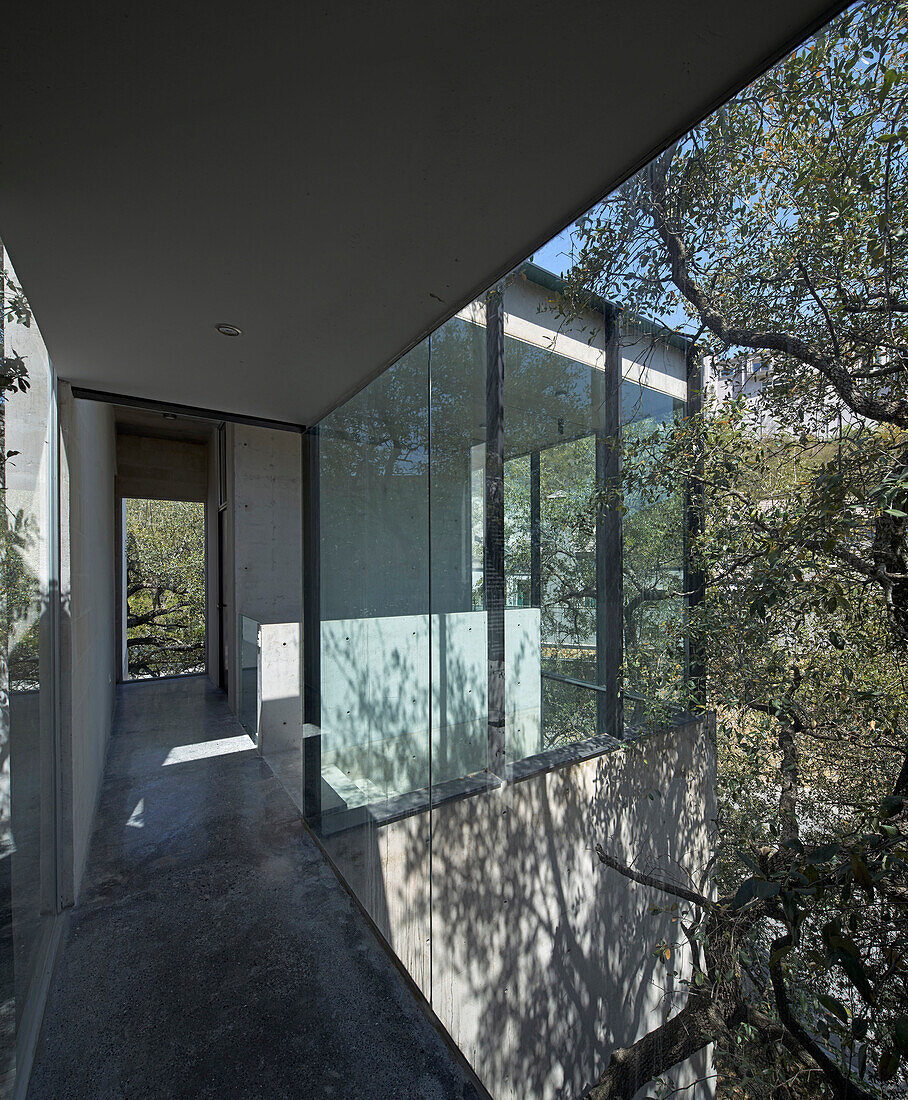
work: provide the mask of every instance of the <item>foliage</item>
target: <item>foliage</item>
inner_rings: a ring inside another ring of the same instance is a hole
[[[10,333],[18,327],[31,328],[32,312],[22,290],[6,263],[5,252],[0,244],[0,376],[0,492],[3,520],[0,524],[0,571],[2,602],[0,650],[11,690],[33,688],[39,680],[39,626],[34,613],[40,602],[40,585],[30,564],[30,553],[39,542],[35,518],[23,508],[12,509],[7,498],[7,465],[15,462],[18,452],[6,447],[6,423],[8,404],[11,398],[28,394],[30,383],[25,358],[14,349]]]
[[[155,677],[205,671],[205,543],[204,504],[190,502],[129,499],[126,503],[127,627],[128,668],[131,677]]]
[[[707,704],[715,710],[720,761],[719,851],[712,881],[688,891],[660,879],[644,883],[674,898],[694,965],[686,1003],[676,1017],[616,1056],[591,1096],[631,1096],[637,1081],[659,1076],[707,1042],[718,1043],[723,1092],[740,1097],[870,1096],[905,1086],[908,1075],[908,733],[904,725],[908,592],[908,4],[856,6],[666,152],[581,221],[564,312],[579,313],[593,293],[622,302],[628,313],[688,332],[690,368],[704,355],[718,388],[725,377],[731,396],[666,428],[626,439],[624,502],[660,502],[683,484],[702,488],[702,507],[692,510],[692,573],[709,579],[704,600],[691,599],[688,624],[708,669]],[[755,354],[769,377],[758,393],[744,371]],[[642,883],[645,879],[601,850],[603,863]]]

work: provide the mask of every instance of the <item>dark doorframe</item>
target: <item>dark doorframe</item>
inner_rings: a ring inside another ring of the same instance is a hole
[[[222,507],[218,509],[217,522],[217,594],[218,626],[218,654],[217,677],[218,687],[226,693],[228,688],[227,633],[228,626],[227,621],[225,563],[225,530],[226,508]]]

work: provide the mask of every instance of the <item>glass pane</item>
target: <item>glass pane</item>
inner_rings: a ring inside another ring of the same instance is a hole
[[[581,684],[569,682],[555,674],[543,673],[542,712],[544,735],[543,748],[548,749],[588,739],[596,734],[598,697],[600,693],[594,689]]]
[[[678,708],[686,671],[686,618],[684,608],[684,508],[681,488],[669,495],[654,496],[637,487],[640,468],[632,469],[625,459],[625,477],[630,481],[625,497],[626,511],[623,522],[624,677],[625,723],[630,728],[667,722]],[[649,440],[635,461],[644,468],[659,459],[658,429],[683,413],[683,401],[626,379],[622,385],[622,432],[626,442]]]
[[[0,548],[2,648],[0,696],[9,700],[0,710],[0,1083],[10,1086],[15,1070],[16,1035],[52,928],[56,901],[54,826],[55,757],[52,670],[57,592],[53,583],[50,476],[53,463],[52,372],[42,338],[28,310],[18,311],[16,279],[4,253],[3,399],[0,408],[0,487],[3,540]]]
[[[428,989],[430,647],[429,642],[429,492],[428,341],[412,351],[318,426],[318,451],[320,592],[320,718],[318,732],[306,731],[304,793],[307,816],[349,884],[393,946],[392,930],[404,914],[420,928],[406,938],[398,953],[416,981]]]
[[[569,740],[579,740],[597,734],[596,694],[585,700],[569,731],[551,701],[560,693],[545,676],[549,674],[600,684],[597,633],[597,434],[602,432],[604,391],[602,327],[576,359],[555,350],[556,330],[544,328],[539,296],[520,283],[506,292],[506,329],[530,330],[537,342],[505,335],[505,560],[508,609],[506,616],[508,759],[515,762]]]
[[[486,341],[483,311],[475,307],[470,320],[457,316],[433,334],[431,344],[432,397],[431,414],[431,571],[433,735],[432,781],[435,788],[486,769],[488,760],[488,625],[483,600],[483,570],[485,489]]]

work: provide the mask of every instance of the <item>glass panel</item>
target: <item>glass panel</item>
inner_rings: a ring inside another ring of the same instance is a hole
[[[560,694],[542,675],[547,672],[599,685],[597,632],[596,513],[597,495],[596,434],[602,430],[604,393],[603,356],[592,341],[585,362],[551,350],[555,334],[539,331],[540,346],[512,336],[505,336],[505,557],[507,602],[505,647],[508,722],[507,757],[513,762],[563,743],[594,736],[598,731],[595,701],[578,709],[568,729],[551,700]],[[526,285],[509,292],[509,324],[515,325],[514,314],[521,309],[528,319],[540,315],[538,302],[529,310]]]
[[[418,984],[428,990],[429,812],[430,763],[429,520],[429,350],[425,341],[318,426],[320,598],[320,719],[318,732],[306,730],[304,796],[308,818],[358,898],[393,945],[392,930],[404,913],[412,933],[404,937],[398,954]]]
[[[259,623],[244,615],[240,615],[240,670],[238,715],[242,726],[253,739],[257,738],[259,717],[260,691],[260,660]]]
[[[8,259],[3,252],[3,395],[0,407],[0,508],[2,512],[0,652],[0,807],[0,1088],[13,1084],[17,1033],[52,927],[56,904],[54,825],[55,756],[52,670],[58,593],[54,581],[50,470],[54,463],[53,377],[43,340],[20,294]]]
[[[597,711],[599,692],[588,686],[563,679],[556,673],[543,672],[542,688],[543,750],[588,739],[597,726]]]
[[[433,715],[432,720],[432,787],[476,773],[488,766],[488,625],[483,603],[483,554],[485,534],[486,338],[483,309],[472,310],[473,320],[455,317],[433,334],[431,346],[432,395],[431,412],[431,578]]]
[[[636,487],[641,468],[632,469],[625,458],[625,476],[631,482],[625,495],[626,511],[623,522],[624,693],[625,724],[630,728],[664,724],[678,708],[686,671],[686,618],[684,608],[684,508],[681,488],[669,495],[654,496]],[[622,432],[626,442],[648,441],[642,449],[635,451],[637,463],[643,467],[659,461],[658,429],[683,412],[684,402],[671,396],[626,380],[622,384]]]

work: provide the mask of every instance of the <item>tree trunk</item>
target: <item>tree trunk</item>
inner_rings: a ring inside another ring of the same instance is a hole
[[[799,780],[798,755],[795,728],[785,720],[779,720],[777,742],[781,753],[780,774],[781,785],[779,802],[780,822],[780,837],[782,841],[799,839],[799,826],[797,813]]]
[[[587,1094],[585,1100],[631,1100],[644,1085],[693,1055],[742,1022],[746,1015],[743,1000],[726,989],[724,996],[692,993],[683,1009],[660,1027],[644,1036],[631,1046],[613,1052],[608,1068],[597,1083]]]

